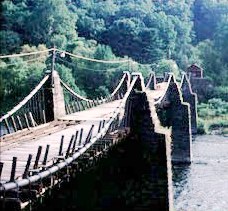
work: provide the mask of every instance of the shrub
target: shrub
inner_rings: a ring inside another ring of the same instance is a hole
[[[228,86],[218,86],[220,87],[215,87],[213,93],[213,97],[216,98],[220,98],[224,101],[228,101],[228,93],[227,95],[228,91]]]
[[[205,134],[206,132],[205,127],[205,123],[202,119],[198,118],[197,127],[197,133],[200,134]]]

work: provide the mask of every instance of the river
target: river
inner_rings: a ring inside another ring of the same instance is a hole
[[[194,142],[193,140],[193,163],[189,166],[184,166],[174,167],[173,173],[174,199],[175,211],[228,211],[228,139],[227,137],[212,135],[205,135],[203,136],[198,136]]]

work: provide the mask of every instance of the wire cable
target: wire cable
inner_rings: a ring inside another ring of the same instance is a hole
[[[64,63],[71,66],[71,67],[75,67],[77,65],[78,68],[87,70],[98,71],[104,72],[107,71],[112,71],[125,66],[123,65],[125,64],[120,64],[119,66],[115,67],[109,67],[106,69],[99,69],[84,67],[80,65],[76,64],[73,63],[66,60],[61,59],[63,58],[57,57],[56,56],[56,60],[62,61]]]
[[[52,51],[54,50],[54,48],[50,48],[50,49],[39,51],[25,53],[15,54],[10,55],[6,55],[0,56],[0,59],[7,58],[19,57],[33,55],[40,54]]]
[[[90,58],[79,55],[73,54],[66,51],[61,50],[57,49],[54,49],[57,51],[61,53],[63,53],[73,57],[89,61],[101,63],[107,63],[112,64],[121,63],[125,63],[129,62],[129,59],[125,60],[102,60]]]
[[[21,61],[24,62],[22,63],[34,61],[44,58],[48,59],[51,55],[47,55],[49,56],[41,56],[31,59]],[[13,66],[19,64],[16,62],[13,63],[3,64],[0,63],[0,67],[6,67]],[[44,61],[40,62],[42,63],[46,62]]]
[[[22,101],[6,114],[0,118],[0,122],[1,122],[5,119],[12,115],[17,111],[31,99],[39,90],[47,80],[49,77],[49,75],[46,75],[38,85],[31,91],[29,95],[25,97]]]
[[[0,59],[7,58],[19,57],[32,55],[39,54],[52,51],[57,51],[61,53],[66,54],[75,58],[81,59],[94,62],[103,63],[115,64],[118,63],[129,63],[130,61],[129,59],[121,60],[103,60],[91,58],[86,57],[79,55],[78,55],[65,51],[55,48],[50,48],[45,50],[32,52],[24,53],[15,54],[9,55],[4,55],[0,56]]]

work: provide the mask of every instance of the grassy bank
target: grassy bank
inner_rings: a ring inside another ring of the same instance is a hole
[[[198,105],[198,133],[201,134],[219,134],[228,135],[228,102],[221,100],[223,99],[218,98],[209,99],[207,103],[202,103]]]

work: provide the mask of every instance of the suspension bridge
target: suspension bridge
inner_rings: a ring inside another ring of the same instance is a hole
[[[16,106],[0,118],[1,129],[0,156],[0,210],[20,210],[28,207],[32,208],[37,202],[48,194],[58,185],[60,193],[62,184],[71,180],[79,173],[99,164],[100,159],[108,155],[112,150],[122,146],[121,144],[128,143],[126,153],[136,142],[136,150],[140,151],[143,157],[141,164],[147,163],[148,175],[148,184],[146,188],[139,188],[140,197],[135,196],[134,206],[136,210],[149,210],[153,208],[160,210],[173,210],[172,177],[171,167],[176,163],[191,163],[192,155],[191,147],[192,137],[196,132],[196,94],[192,92],[190,82],[185,74],[179,84],[173,74],[167,74],[161,82],[157,83],[155,73],[151,72],[149,80],[145,81],[141,73],[137,72],[124,72],[116,87],[109,96],[93,99],[89,99],[77,93],[60,78],[58,71],[53,68],[52,71],[46,73],[44,77],[36,87]],[[38,53],[54,52],[58,51],[81,59],[90,59],[63,51],[53,48]],[[115,61],[91,60],[95,62],[104,62],[117,63],[128,62],[125,60]],[[10,56],[14,57],[37,54],[36,52]],[[136,164],[132,164],[134,172],[140,167]],[[148,203],[142,205],[143,196],[147,199]],[[134,160],[134,155],[128,160]],[[8,56],[1,56],[2,59]]]

